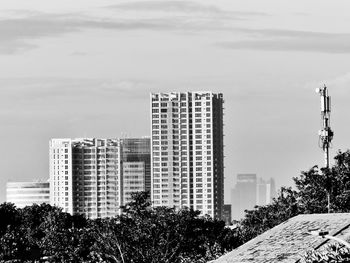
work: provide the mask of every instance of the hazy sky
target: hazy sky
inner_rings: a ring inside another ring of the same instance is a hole
[[[323,165],[323,153],[318,147],[318,131],[320,127],[319,95],[314,90],[326,83],[333,99],[331,126],[335,132],[332,157],[338,149],[345,150],[350,148],[349,134],[350,90],[350,4],[348,0],[338,1],[309,0],[289,1],[282,0],[174,1],[161,0],[149,1],[65,0],[55,1],[2,0],[0,4],[0,121],[1,157],[0,202],[5,201],[5,182],[11,180],[48,179],[48,143],[50,138],[143,136],[150,134],[149,115],[149,92],[210,90],[223,93],[225,100],[225,198],[227,202],[237,173],[255,173],[264,178],[274,177],[278,186],[292,184],[292,177],[316,164]]]

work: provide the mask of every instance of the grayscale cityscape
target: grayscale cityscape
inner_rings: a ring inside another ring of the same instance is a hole
[[[350,262],[350,127],[348,119],[350,95],[350,36],[349,17],[350,3],[343,1],[318,0],[285,2],[278,0],[188,0],[79,0],[73,1],[5,0],[0,3],[0,94],[1,136],[2,140],[0,190],[0,262],[138,262],[197,263],[292,262],[314,263]]]

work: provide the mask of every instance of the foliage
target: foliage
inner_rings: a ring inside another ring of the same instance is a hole
[[[200,216],[199,212],[188,209],[176,211],[172,208],[164,207],[152,208],[148,193],[144,192],[134,193],[132,202],[123,207],[122,215],[112,218],[89,220],[80,215],[71,215],[47,204],[35,205],[19,209],[12,204],[6,203],[0,204],[0,262],[116,262],[120,263],[131,262],[143,263],[162,262],[186,263],[193,262],[205,262],[215,259],[224,253],[233,249],[252,238],[298,214],[305,213],[322,213],[327,212],[327,193],[330,197],[331,209],[335,212],[350,212],[350,151],[337,153],[335,165],[328,169],[320,169],[316,166],[294,178],[295,189],[283,187],[271,204],[264,206],[258,206],[251,210],[247,210],[245,217],[234,231],[225,227],[224,222],[204,216]],[[349,252],[342,248],[329,247],[326,252],[309,252],[305,258],[305,262],[348,262]]]
[[[186,209],[176,211],[172,208],[162,207],[152,208],[148,193],[141,192],[134,195],[134,200],[124,207],[124,213],[118,217],[92,220],[88,220],[82,216],[65,213],[60,209],[46,204],[29,206],[22,209],[17,209],[11,204],[5,203],[0,206],[0,218],[2,218],[0,242],[0,262],[24,262],[28,261],[59,262],[142,262],[148,263],[157,262],[205,262],[216,258],[225,252],[232,249],[240,244],[240,239],[236,231],[225,228],[224,222],[207,217],[201,217],[198,211]]]
[[[318,169],[317,165],[307,171],[303,171],[299,177],[294,177],[295,189],[282,187],[277,198],[274,199],[271,204],[264,206],[257,206],[252,210],[246,210],[245,218],[239,223],[242,240],[245,242],[256,236],[298,214],[327,213],[327,206],[328,202],[327,193],[330,197],[330,208],[332,212],[350,212],[350,151],[348,150],[344,152],[339,151],[335,158],[335,164],[330,168],[324,168]]]
[[[304,256],[301,262],[304,263],[343,263],[350,262],[350,250],[342,245],[332,243],[327,245],[321,250],[316,251],[314,250],[308,251]]]
[[[247,210],[244,219],[240,223],[241,238],[245,242],[264,232],[273,227],[285,221],[294,216],[298,215],[301,211],[298,202],[298,193],[290,188],[282,187],[279,194],[277,198],[275,198],[271,204],[264,206],[257,206],[252,210]]]

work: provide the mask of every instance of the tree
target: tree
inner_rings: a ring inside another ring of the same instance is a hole
[[[327,194],[329,194],[330,204],[330,212],[350,212],[350,151],[348,150],[345,152],[339,151],[335,157],[335,164],[330,168],[324,168],[318,169],[317,165],[306,172],[302,172],[301,176],[293,178],[298,190],[299,198],[299,205],[301,206],[305,213],[324,213],[328,212],[327,207],[328,203]]]
[[[319,250],[313,250],[307,251],[301,261],[303,263],[346,263],[350,262],[350,250],[342,245],[340,245],[336,243],[332,243],[325,246],[325,247],[318,251]]]
[[[245,217],[240,223],[240,230],[242,239],[245,242],[258,235],[298,214],[328,213],[328,200],[327,195],[329,195],[330,205],[331,212],[350,212],[350,150],[343,152],[339,151],[335,158],[335,164],[330,168],[318,168],[316,165],[307,171],[302,171],[299,177],[294,177],[295,189],[282,187],[277,198],[274,199],[271,204],[264,206],[257,206],[252,210],[246,210]]]
[[[119,223],[114,225],[115,238],[117,237],[120,246],[119,250],[125,261],[127,262],[204,262],[216,258],[228,249],[232,248],[229,242],[233,241],[237,236],[232,234],[230,229],[225,228],[224,222],[207,217],[200,216],[200,212],[189,209],[183,209],[177,212],[174,208],[164,207],[151,208],[149,200],[149,193],[141,192],[133,195],[133,201],[125,206],[123,215],[116,219]],[[115,254],[119,251],[114,248]]]
[[[298,192],[290,188],[282,187],[277,198],[273,199],[272,203],[265,206],[257,206],[252,210],[246,210],[244,219],[240,222],[239,227],[241,234],[241,238],[243,242],[247,241],[275,226],[302,212],[298,202]]]

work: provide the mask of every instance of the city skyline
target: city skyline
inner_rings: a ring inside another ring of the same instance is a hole
[[[2,148],[0,163],[2,170],[0,181],[0,201],[5,201],[5,187],[7,180],[24,181],[48,178],[49,162],[47,156],[49,139],[86,137],[115,138],[127,133],[133,137],[150,136],[149,93],[154,92],[209,90],[223,93],[225,98],[224,122],[225,166],[225,198],[226,204],[237,173],[256,173],[266,179],[274,176],[277,186],[292,185],[292,178],[316,164],[323,167],[323,153],[318,147],[318,132],[320,125],[319,96],[313,90],[327,84],[332,101],[331,126],[335,133],[331,155],[331,165],[336,151],[350,148],[348,137],[350,126],[347,120],[350,78],[350,32],[347,12],[349,5],[346,1],[295,1],[287,5],[279,1],[121,1],[117,4],[113,1],[56,1],[48,3],[40,0],[26,1],[5,1],[0,6],[1,27],[0,64],[2,71],[0,79],[0,109]]]

